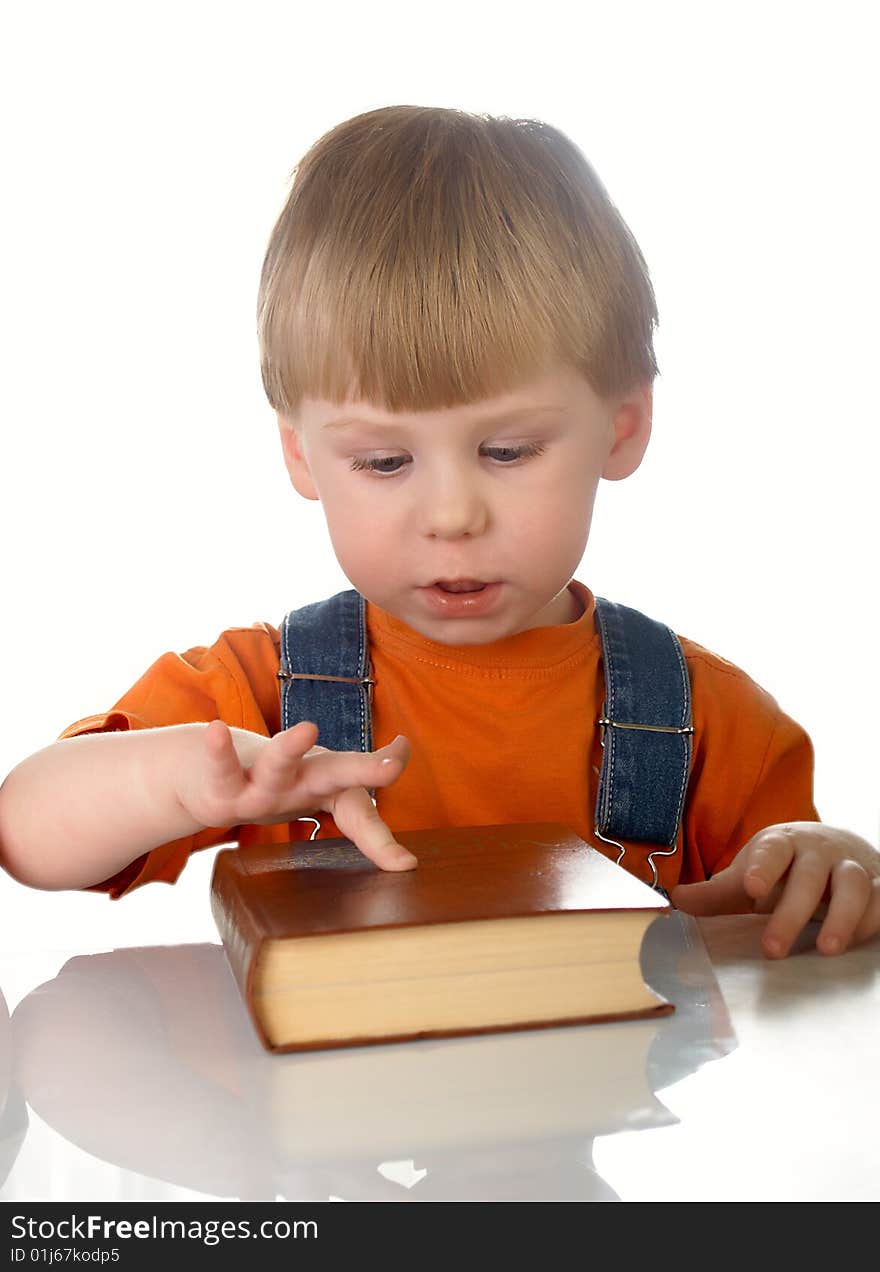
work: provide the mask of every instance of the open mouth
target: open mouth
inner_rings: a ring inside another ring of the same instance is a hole
[[[478,592],[484,590],[487,584],[476,580],[465,579],[461,580],[437,580],[433,585],[445,592],[454,594],[472,592]]]
[[[498,610],[501,604],[505,584],[500,581],[483,581],[476,579],[438,579],[421,590],[427,612],[437,619],[468,619],[485,618]]]

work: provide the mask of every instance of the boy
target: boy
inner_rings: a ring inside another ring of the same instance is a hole
[[[347,836],[383,870],[408,870],[416,864],[389,829],[559,820],[595,843],[597,784],[602,755],[604,686],[594,596],[572,576],[585,550],[599,478],[620,481],[638,468],[650,437],[656,306],[642,254],[583,155],[560,132],[539,123],[421,107],[393,107],[368,112],[333,129],[306,154],[270,240],[260,281],[259,316],[263,384],[277,416],[287,472],[300,495],[321,501],[338,561],[365,606],[370,722],[378,747],[329,750],[308,716],[284,725],[278,676],[286,677],[282,632],[266,624],[226,630],[211,647],[162,656],[110,711],[78,721],[57,742],[18,764],[0,790],[0,862],[31,887],[103,890],[115,898],[150,880],[175,881],[190,852],[234,838],[247,843],[310,837]],[[609,839],[625,867],[667,889],[674,904],[693,913],[773,909],[763,940],[768,956],[784,956],[805,922],[825,910],[817,947],[831,955],[880,931],[880,856],[863,838],[820,824],[812,800],[812,748],[806,735],[745,673],[691,641],[679,637],[693,694],[693,751],[681,826],[670,848]]]

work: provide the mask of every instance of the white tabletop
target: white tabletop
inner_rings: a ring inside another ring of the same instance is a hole
[[[876,1097],[880,1055],[880,940],[831,960],[816,953],[810,928],[790,958],[771,963],[759,951],[763,917],[736,916],[697,921],[676,914],[651,925],[642,952],[646,978],[677,1007],[665,1018],[279,1056],[264,1052],[252,1032],[219,942],[118,948],[95,954],[23,952],[0,957],[0,1102],[0,1200],[458,1200],[815,1200],[880,1198],[880,1104]]]

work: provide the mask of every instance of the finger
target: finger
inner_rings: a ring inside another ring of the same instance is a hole
[[[403,758],[404,763],[408,761],[411,751],[409,739],[404,735],[398,734],[392,741],[384,746],[366,754],[379,755],[383,757],[389,757],[397,755]],[[326,754],[331,753],[329,748],[321,746],[312,746],[307,754]],[[365,754],[362,752],[352,752],[352,754]],[[344,754],[344,752],[331,752],[337,754]]]
[[[210,722],[204,736],[204,743],[207,756],[207,767],[206,782],[213,791],[227,795],[239,791],[244,781],[242,768],[228,726],[220,719]]]
[[[314,745],[318,732],[318,726],[309,721],[303,721],[273,736],[258,754],[251,769],[251,780],[262,788],[274,791],[282,790],[289,786],[301,762]]]
[[[821,852],[804,852],[796,858],[788,874],[783,891],[763,934],[762,943],[765,952],[769,957],[780,958],[787,955],[795,939],[804,926],[813,916],[821,900],[827,884],[830,870],[829,863]]]
[[[752,899],[744,890],[741,869],[732,866],[720,871],[709,880],[675,886],[670,893],[670,900],[675,907],[690,915],[702,916],[749,912],[752,908]]]
[[[768,892],[753,900],[752,906],[754,913],[761,915],[769,915],[774,911],[778,902],[781,898],[785,884],[785,879],[779,882]]]
[[[410,869],[417,865],[417,858],[395,840],[389,828],[381,818],[366,789],[351,787],[334,799],[330,809],[337,826],[344,836],[352,841],[362,853],[382,869],[390,871],[401,871]]]
[[[365,753],[325,751],[306,757],[303,768],[304,786],[307,798],[321,800],[337,797],[347,789],[361,787],[371,789],[387,786],[397,780],[409,760],[410,746],[406,738],[400,735],[393,742],[374,752]]]
[[[817,947],[823,954],[834,955],[843,952],[850,943],[872,897],[872,885],[870,876],[861,864],[848,857],[834,865],[831,878],[831,895],[825,919],[817,937]]]
[[[789,826],[779,825],[762,831],[743,847],[745,866],[743,884],[748,895],[756,899],[768,897],[790,866],[796,851],[796,839]]]

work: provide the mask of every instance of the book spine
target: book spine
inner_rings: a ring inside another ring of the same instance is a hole
[[[257,916],[247,902],[241,885],[243,872],[237,849],[224,849],[215,858],[210,888],[211,909],[230,968],[258,1036],[265,1048],[272,1049],[256,1009],[254,990],[254,976],[264,939]]]

